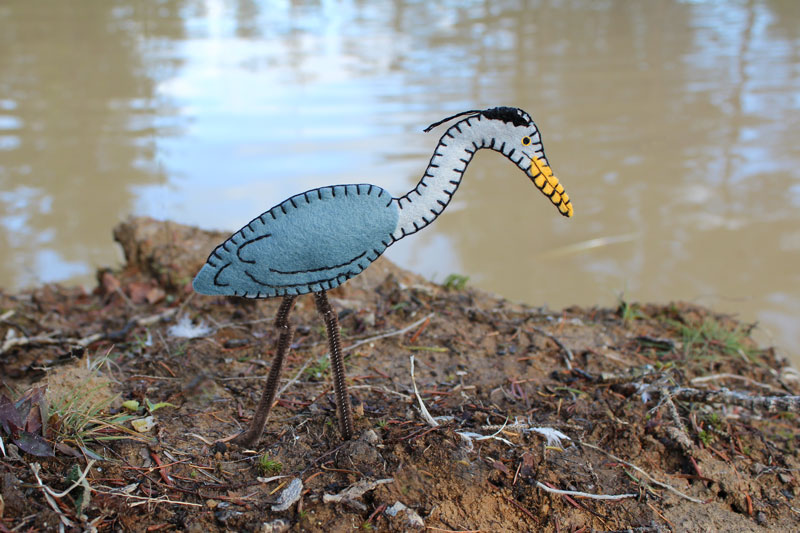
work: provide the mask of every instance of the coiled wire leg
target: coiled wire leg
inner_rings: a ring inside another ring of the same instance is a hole
[[[329,341],[331,365],[333,376],[338,418],[340,431],[344,440],[351,440],[354,434],[352,408],[345,380],[346,379],[341,346],[338,318],[327,298],[326,291],[314,293],[317,309],[324,319]]]
[[[239,435],[233,440],[235,444],[246,447],[250,447],[256,443],[261,435],[269,415],[276,392],[284,359],[290,348],[293,335],[293,328],[288,320],[292,308],[296,299],[296,295],[285,295],[276,316],[275,325],[280,332],[276,350],[262,395],[249,429]]]

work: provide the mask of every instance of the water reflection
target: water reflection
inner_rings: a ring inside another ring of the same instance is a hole
[[[0,279],[5,287],[90,275],[94,265],[108,260],[108,226],[132,209],[134,197],[132,186],[164,183],[167,177],[159,171],[155,160],[157,136],[174,111],[158,99],[155,89],[158,77],[174,71],[152,57],[153,44],[142,44],[142,36],[181,38],[182,26],[144,25],[139,9],[117,7],[113,3],[11,2],[0,7],[0,71],[0,94],[3,98],[0,122],[0,219],[4,231],[0,231],[0,249],[6,259],[0,263]],[[175,16],[180,5],[174,2],[161,4],[161,11]]]
[[[791,0],[726,4],[710,2],[546,1],[441,2],[389,1],[165,1],[144,5],[10,1],[0,8],[0,204],[0,252],[10,259],[0,265],[0,284],[17,287],[43,280],[87,280],[95,266],[116,262],[108,234],[116,220],[131,212],[231,230],[290,194],[329,183],[373,181],[399,194],[414,185],[437,138],[419,130],[450,112],[496,104],[517,104],[529,110],[542,128],[549,158],[575,200],[575,220],[559,218],[528,182],[495,153],[478,156],[448,212],[432,228],[394,246],[388,254],[403,265],[439,279],[454,271],[470,274],[476,284],[515,299],[555,306],[613,304],[619,290],[636,300],[691,299],[763,324],[787,348],[800,344],[795,324],[800,312],[799,177],[800,148],[792,137],[800,124],[800,4]]]

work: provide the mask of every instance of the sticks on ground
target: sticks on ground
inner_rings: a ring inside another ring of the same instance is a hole
[[[618,457],[608,452],[597,446],[584,442],[580,442],[581,445],[585,446],[598,451],[619,462],[628,466],[638,472],[645,477],[651,482],[674,493],[683,498],[695,503],[704,503],[703,501],[684,494],[668,484],[664,483],[658,481],[649,474],[637,466]]]
[[[620,500],[628,498],[635,498],[639,495],[634,493],[626,494],[613,495],[597,494],[593,494],[584,492],[576,491],[563,490],[551,488],[537,481],[536,483],[537,487],[548,492],[563,495],[600,500]]]
[[[548,338],[556,344],[564,353],[564,362],[567,369],[572,370],[572,365],[571,363],[574,358],[574,356],[571,350],[555,336],[541,329],[536,327],[530,328],[537,333]]]
[[[742,392],[729,390],[724,388],[719,390],[704,390],[682,387],[672,387],[667,390],[673,398],[684,401],[704,403],[717,403],[740,406],[753,410],[765,411],[769,413],[786,412],[800,413],[800,396],[752,396]]]
[[[755,396],[739,391],[732,391],[725,388],[718,390],[703,390],[686,387],[666,387],[656,384],[643,386],[639,384],[635,391],[642,395],[644,402],[652,394],[657,392],[662,398],[668,397],[674,400],[711,404],[735,405],[757,411],[764,411],[770,413],[787,412],[800,413],[800,396],[789,395],[781,396]],[[631,383],[630,386],[636,386],[636,383]]]
[[[58,336],[58,332],[30,337],[26,336],[19,337],[13,336],[7,337],[0,346],[0,355],[16,347],[34,345],[67,345],[80,348],[85,348],[95,342],[105,339],[112,339],[122,336],[134,327],[141,326],[146,326],[164,319],[176,313],[177,309],[173,308],[158,314],[134,319],[129,322],[119,331],[115,332],[97,333],[80,338],[66,337],[62,337]]]

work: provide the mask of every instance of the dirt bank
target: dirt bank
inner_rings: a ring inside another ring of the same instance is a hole
[[[329,295],[339,313],[359,440],[343,444],[338,434],[323,328],[310,297],[299,298],[292,320],[298,329],[284,373],[283,389],[257,450],[242,450],[216,442],[241,432],[252,415],[278,334],[271,325],[278,302],[195,296],[188,284],[210,249],[225,236],[170,223],[135,218],[114,230],[128,260],[122,271],[100,271],[95,292],[52,286],[16,294],[0,293],[0,364],[6,400],[0,400],[1,472],[0,532],[65,530],[132,531],[406,531],[426,528],[432,531],[787,531],[800,529],[797,435],[798,374],[748,338],[749,327],[696,306],[620,304],[619,309],[569,309],[558,311],[522,306],[474,289],[434,285],[383,260]],[[409,366],[413,354],[419,399],[415,394]],[[435,420],[426,422],[420,401]]]

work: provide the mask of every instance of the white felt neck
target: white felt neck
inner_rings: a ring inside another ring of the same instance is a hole
[[[450,127],[440,140],[425,172],[415,188],[402,197],[394,199],[399,209],[399,219],[393,238],[397,240],[414,233],[428,225],[440,215],[449,203],[460,183],[464,172],[476,151],[489,145],[493,128],[487,127],[491,121],[478,116],[461,121]]]

